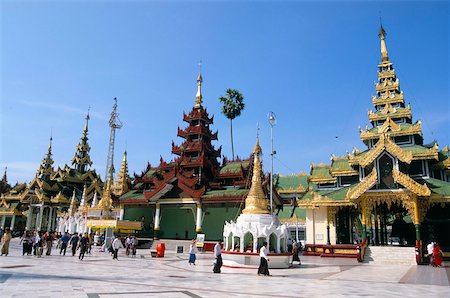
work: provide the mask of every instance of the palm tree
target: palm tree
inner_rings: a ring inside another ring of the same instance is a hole
[[[225,97],[224,96],[220,96],[219,101],[223,104],[222,108],[222,112],[230,121],[230,131],[231,139],[232,157],[234,161],[234,154],[233,135],[232,122],[236,117],[240,115],[245,106],[244,101],[243,103],[244,98],[242,94],[238,90],[232,89],[227,89]]]

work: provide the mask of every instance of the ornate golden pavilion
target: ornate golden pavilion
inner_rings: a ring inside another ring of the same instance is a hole
[[[392,63],[389,59],[386,44],[386,33],[381,25],[379,32],[381,47],[381,61],[378,67],[378,80],[375,85],[376,95],[371,98],[375,110],[367,112],[371,126],[360,130],[360,138],[367,147],[364,151],[354,149],[351,154],[331,157],[331,164],[312,164],[307,189],[302,197],[297,200],[298,207],[307,209],[307,243],[312,246],[320,244],[350,244],[366,239],[370,245],[391,245],[394,233],[391,229],[395,215],[405,222],[404,235],[399,235],[400,241],[406,245],[422,245],[422,242],[439,241],[445,248],[450,248],[450,240],[447,232],[450,227],[450,162],[448,146],[440,150],[437,142],[424,145],[421,121],[412,122],[411,105],[405,105],[404,93],[400,88],[399,80]]]

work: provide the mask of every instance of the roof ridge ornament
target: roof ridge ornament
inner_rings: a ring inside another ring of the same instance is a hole
[[[383,62],[388,61],[389,61],[387,49],[385,39],[387,35],[387,34],[382,25],[381,19],[381,15],[380,18],[380,29],[378,35],[380,37],[381,47],[381,54],[382,60]]]
[[[202,95],[201,88],[203,80],[201,73],[201,71],[202,61],[200,60],[198,64],[199,66],[199,73],[197,79],[197,86],[198,88],[196,96],[195,104],[194,108],[200,108],[202,104]]]

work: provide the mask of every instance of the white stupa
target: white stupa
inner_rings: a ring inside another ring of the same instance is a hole
[[[269,265],[272,268],[285,268],[289,267],[291,253],[287,251],[287,247],[288,231],[286,226],[281,224],[277,216],[270,214],[268,200],[265,195],[262,186],[262,167],[260,159],[261,150],[258,137],[253,151],[254,157],[252,183],[250,190],[245,201],[245,208],[239,216],[236,221],[226,222],[224,226],[224,248],[223,255],[224,265],[234,266],[239,265],[255,265],[259,264],[258,250],[264,241],[267,241],[271,255]]]

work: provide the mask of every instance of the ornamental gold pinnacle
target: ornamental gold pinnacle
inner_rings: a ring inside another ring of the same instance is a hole
[[[259,144],[259,139],[257,136],[255,146],[253,150],[254,156],[253,169],[252,184],[249,192],[245,201],[245,208],[241,213],[248,214],[269,214],[268,203],[262,187],[262,183],[261,179],[262,175],[262,167],[261,162],[259,156],[262,152],[261,148]]]

